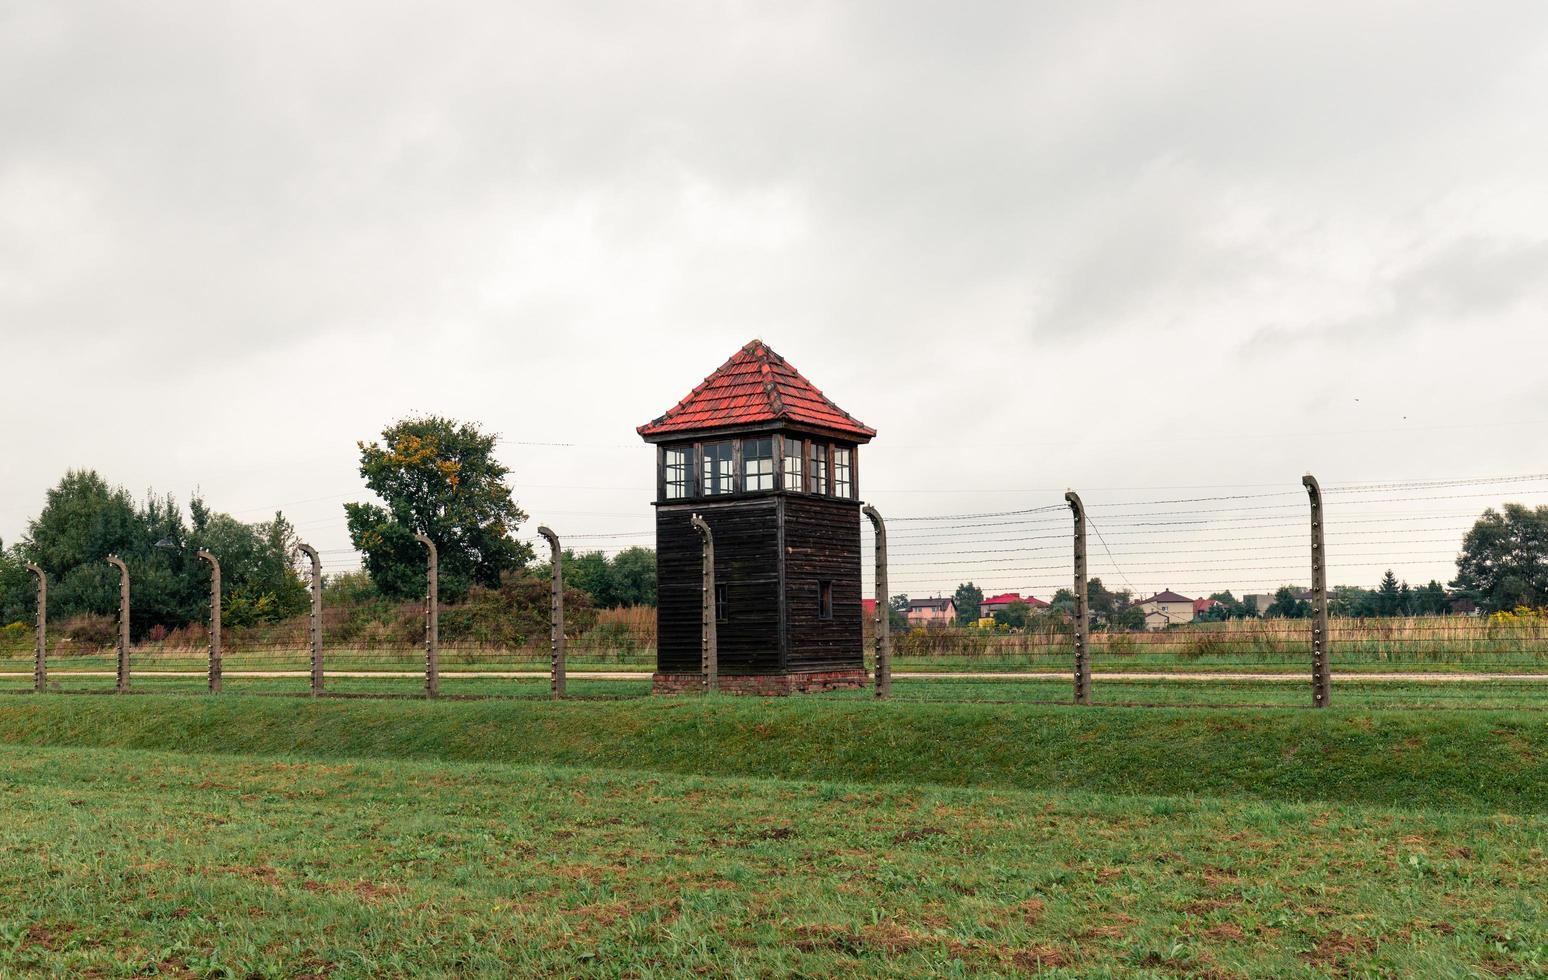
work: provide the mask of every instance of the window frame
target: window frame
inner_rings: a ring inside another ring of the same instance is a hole
[[[662,446],[662,500],[673,501],[688,499],[693,488],[693,446]],[[681,481],[673,481],[674,468],[680,470]],[[680,466],[674,466],[673,455],[680,457]],[[674,489],[680,491],[674,494]]]
[[[851,447],[843,446],[834,446],[832,450],[833,468],[833,495],[841,499],[852,499],[854,495],[853,463],[854,457],[854,451]],[[842,465],[839,459],[842,455],[843,459]],[[842,479],[840,475],[841,470],[843,474]]]
[[[776,489],[775,458],[775,438],[771,435],[746,437],[742,441],[741,466],[742,488],[743,492],[760,492]],[[767,446],[767,455],[754,455],[754,451]],[[752,468],[755,464],[763,464],[756,473]]]
[[[735,440],[717,440],[700,444],[700,457],[702,461],[700,489],[702,498],[730,495],[735,492]],[[717,450],[712,461],[710,451],[712,447],[724,447],[725,453],[723,458]],[[723,477],[715,464],[721,464],[725,467]]]
[[[715,623],[729,623],[729,592],[727,583],[717,582],[715,586],[714,606]]]
[[[834,584],[833,580],[818,580],[818,621],[833,621],[834,603]]]
[[[811,447],[812,471],[810,485],[812,493],[823,496],[830,495],[832,491],[828,468],[831,457],[828,445],[824,443],[812,442]]]
[[[806,492],[806,463],[807,441],[802,439],[787,437],[785,439],[783,464],[782,489],[795,492]],[[792,475],[792,462],[795,470]]]

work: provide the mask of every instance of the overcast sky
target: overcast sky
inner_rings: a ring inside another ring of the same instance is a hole
[[[408,412],[446,413],[499,431],[523,507],[564,534],[648,531],[653,459],[634,434],[753,336],[762,338],[880,436],[863,453],[862,494],[895,516],[1038,508],[1080,487],[1094,516],[1121,502],[1288,490],[1292,497],[1246,500],[1304,515],[1303,471],[1330,485],[1493,476],[1548,471],[1548,335],[1548,6],[1541,3],[877,4],[762,3],[88,4],[0,0],[0,309],[7,449],[0,457],[0,537],[13,542],[67,467],[92,467],[134,491],[202,492],[211,505],[254,521],[281,507],[338,568],[349,563],[341,502],[361,498],[354,443]],[[1542,481],[1423,496],[1389,508],[1391,565],[1406,579],[1446,578],[1464,516],[1502,499],[1548,502]],[[1168,555],[1143,562],[1114,543],[1134,587],[1251,585],[1253,568],[1204,572]],[[921,594],[971,574],[993,586],[1042,586],[1046,573],[919,570],[903,587]],[[1416,514],[1445,514],[1436,545],[1404,543]],[[1339,567],[1335,579],[1373,582],[1381,569]]]

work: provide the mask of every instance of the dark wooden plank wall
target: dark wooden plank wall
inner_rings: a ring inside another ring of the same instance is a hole
[[[720,673],[775,673],[781,671],[782,653],[780,648],[778,516],[775,496],[729,504],[696,503],[661,506],[657,509],[658,612],[658,670],[665,672],[697,672],[700,668],[702,572],[700,539],[690,523],[691,514],[698,512],[710,526],[715,540],[717,583],[726,585],[730,617],[717,625]]]
[[[861,515],[857,502],[798,495],[781,496],[784,508],[785,566],[787,618],[787,670],[795,672],[863,667],[861,555]],[[819,581],[833,580],[833,619],[823,621],[819,616]]]

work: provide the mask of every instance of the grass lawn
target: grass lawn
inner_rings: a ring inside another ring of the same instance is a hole
[[[1044,970],[1071,976],[1541,975],[1548,963],[1544,816],[1416,808],[773,780],[460,762],[209,755],[13,745],[0,747],[0,970],[7,974],[244,976],[519,975],[673,976],[1013,974]],[[194,699],[138,698],[141,705]]]
[[[1355,674],[1334,674],[1334,699],[1339,706],[1374,708],[1548,708],[1548,677],[1541,681],[1499,680],[1455,682],[1366,681]],[[1108,680],[1098,671],[1093,676],[1093,697],[1098,703],[1148,705],[1258,705],[1309,706],[1311,698],[1309,674],[1305,682],[1220,680]],[[894,698],[911,701],[1070,702],[1073,684],[1067,671],[1031,679],[938,679],[919,672],[894,674]],[[547,678],[479,678],[448,671],[441,675],[442,694],[499,697],[543,698],[550,692]],[[583,698],[637,698],[650,694],[649,674],[626,680],[592,679],[584,669],[568,672],[567,694]],[[326,690],[331,693],[412,696],[424,693],[423,677],[349,677],[327,675]],[[262,678],[227,676],[222,686],[225,693],[299,694],[309,691],[308,677]],[[203,676],[170,677],[144,670],[130,675],[134,691],[200,693],[208,686]],[[88,677],[57,671],[51,675],[51,686],[63,691],[110,691],[116,683],[112,676]],[[0,693],[31,688],[31,673],[0,673]],[[871,699],[873,690],[829,694],[828,699]]]

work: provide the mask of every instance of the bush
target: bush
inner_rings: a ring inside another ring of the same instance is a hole
[[[15,652],[28,649],[32,643],[34,627],[22,622],[13,622],[0,629],[0,650],[7,652]]]
[[[441,637],[443,641],[509,648],[526,646],[546,639],[551,626],[549,582],[507,574],[497,590],[476,586],[471,589],[465,602],[443,609],[440,620]],[[579,635],[592,628],[598,616],[587,594],[566,586],[565,593],[565,618],[567,635]]]
[[[84,652],[115,647],[117,640],[117,624],[113,618],[105,615],[87,613],[76,616],[66,621],[60,629],[62,635],[72,646]]]

